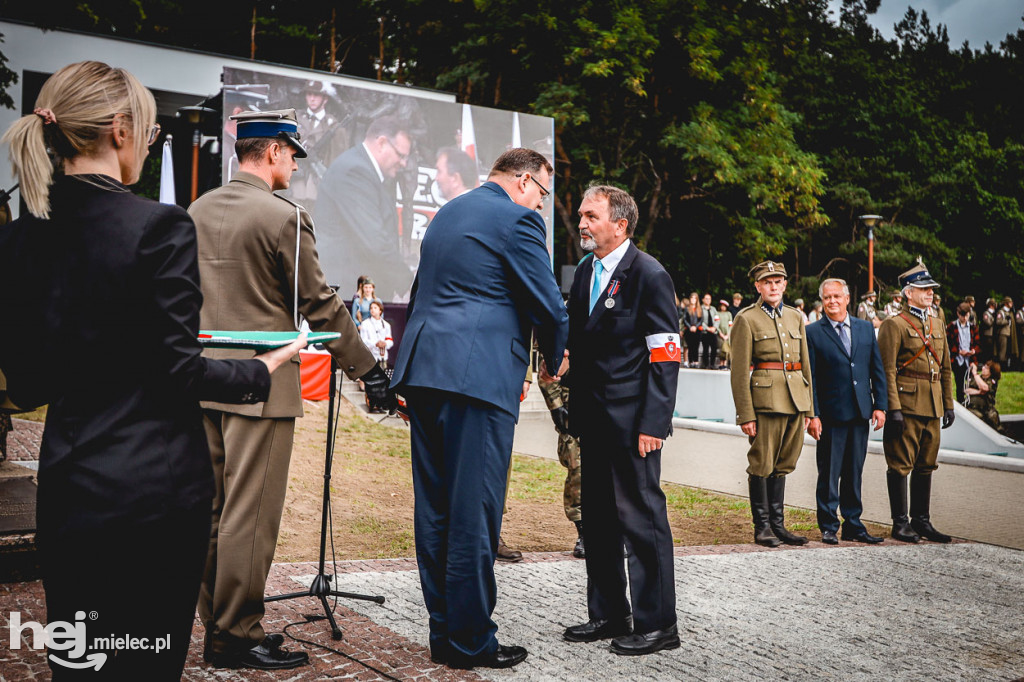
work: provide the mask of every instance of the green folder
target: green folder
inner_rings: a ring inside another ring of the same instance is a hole
[[[223,348],[250,349],[260,351],[265,351],[286,346],[299,336],[299,332],[234,331],[199,330],[198,341],[203,347],[212,348]],[[308,344],[323,343],[340,338],[341,334],[336,332],[310,332],[307,337]]]

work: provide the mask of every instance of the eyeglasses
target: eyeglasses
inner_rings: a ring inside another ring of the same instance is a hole
[[[157,139],[161,131],[161,126],[157,123],[150,129],[147,142],[147,146],[151,146]]]
[[[385,141],[390,145],[395,152],[399,158],[400,162],[406,162],[411,154],[407,152],[403,154],[388,137],[384,137]]]
[[[539,188],[542,193],[542,201],[548,199],[546,198],[550,195],[550,191],[542,185],[530,174],[525,173],[515,174],[515,177],[523,177],[524,175],[528,175],[529,179],[535,183]]]

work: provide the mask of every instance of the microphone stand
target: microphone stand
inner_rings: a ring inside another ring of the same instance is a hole
[[[332,575],[325,574],[326,548],[330,503],[330,487],[335,435],[334,415],[338,377],[338,367],[336,361],[332,355],[330,365],[329,401],[327,420],[327,437],[326,442],[320,544],[319,570],[308,591],[265,597],[264,602],[272,602],[304,597],[318,598],[323,606],[326,617],[329,622],[334,640],[342,639],[342,632],[335,619],[334,614],[327,600],[328,596],[367,601],[383,604],[386,599],[382,596],[373,596],[331,590]]]

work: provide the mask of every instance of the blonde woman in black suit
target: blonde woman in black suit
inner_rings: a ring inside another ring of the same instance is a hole
[[[49,622],[82,623],[89,645],[93,637],[130,636],[140,646],[115,650],[51,647],[49,659],[55,681],[80,672],[84,662],[104,679],[179,680],[184,663],[209,536],[213,486],[211,465],[199,407],[200,398],[249,403],[267,398],[271,373],[305,344],[304,340],[249,361],[212,361],[201,358],[197,338],[200,304],[194,223],[182,209],[135,196],[128,187],[138,180],[149,147],[158,136],[154,98],[129,72],[97,62],[80,62],[60,69],[43,84],[33,113],[14,122],[4,136],[29,214],[0,229],[0,315],[19,322],[17,332],[0,334],[0,365],[7,376],[9,396],[21,406],[50,405],[40,452],[37,534]]]

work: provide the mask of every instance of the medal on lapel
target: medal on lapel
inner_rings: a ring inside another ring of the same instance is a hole
[[[606,299],[604,304],[607,309],[612,309],[616,304],[614,298],[613,298],[619,289],[620,283],[618,280],[613,280],[610,284],[608,291],[608,298]]]

